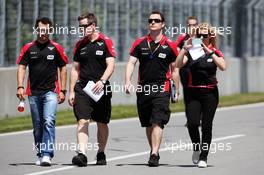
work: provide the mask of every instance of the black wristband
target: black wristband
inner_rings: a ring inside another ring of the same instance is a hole
[[[68,90],[60,90],[60,92],[62,92],[65,96],[67,92],[67,91]]]
[[[17,90],[21,88],[24,89],[24,86],[19,86],[18,85]]]
[[[213,51],[209,54],[209,58],[210,57],[214,54],[216,53]]]

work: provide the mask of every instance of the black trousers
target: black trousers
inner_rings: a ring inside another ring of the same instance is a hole
[[[191,88],[185,89],[186,117],[187,115],[188,130],[193,146],[194,151],[198,151],[201,150],[200,159],[201,160],[207,160],[207,158],[212,138],[212,128],[214,116],[219,102],[219,97],[218,88],[216,87],[213,89]],[[202,139],[200,139],[200,135],[199,128],[201,122]],[[202,116],[201,118],[201,114],[202,112]]]

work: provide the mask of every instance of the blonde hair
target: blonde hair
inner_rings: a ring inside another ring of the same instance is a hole
[[[199,24],[197,28],[196,34],[199,34],[200,32],[200,30],[207,29],[209,37],[209,44],[210,44],[215,48],[217,48],[217,33],[216,28],[211,26],[210,24],[206,22],[203,22]]]

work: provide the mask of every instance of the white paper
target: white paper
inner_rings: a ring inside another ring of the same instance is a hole
[[[200,45],[193,45],[193,47],[189,49],[189,52],[193,60],[196,60],[201,57],[205,55],[205,53],[202,46]]]
[[[85,87],[83,89],[84,92],[89,96],[96,102],[99,101],[102,96],[103,96],[104,92],[104,91],[99,92],[101,93],[96,93],[96,94],[92,91],[94,90],[92,90],[95,85],[96,84],[92,81],[89,81]]]

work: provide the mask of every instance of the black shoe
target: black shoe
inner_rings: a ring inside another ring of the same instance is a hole
[[[84,167],[87,166],[87,158],[84,154],[80,153],[77,154],[79,155],[74,156],[72,159],[72,164],[76,165],[80,167]]]
[[[159,165],[159,161],[160,157],[158,153],[158,155],[154,154],[151,154],[148,162],[149,167],[158,167]]]
[[[97,153],[97,157],[96,155],[97,160],[96,165],[106,165],[107,164],[106,160],[106,156],[105,156],[104,152],[101,152]]]

